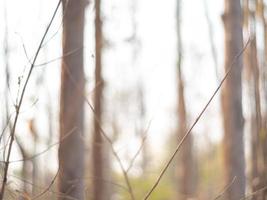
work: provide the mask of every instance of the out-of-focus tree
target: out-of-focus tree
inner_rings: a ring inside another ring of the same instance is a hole
[[[251,145],[251,170],[250,174],[251,178],[250,184],[251,183],[252,192],[255,192],[260,189],[261,184],[260,177],[260,159],[262,154],[260,150],[260,133],[262,129],[261,99],[260,94],[260,78],[259,73],[258,54],[257,50],[256,27],[256,21],[255,17],[256,9],[255,11],[256,5],[256,1],[250,1],[246,0],[244,3],[244,26],[247,32],[252,38],[251,44],[245,52],[245,58],[244,60],[246,68],[248,85],[249,87],[249,96],[251,100],[251,112],[250,121]],[[251,198],[256,199],[258,199],[259,193]]]
[[[178,188],[179,186],[178,193],[178,199],[184,199],[192,198],[195,193],[195,188],[196,184],[194,179],[195,177],[194,167],[193,148],[193,139],[190,133],[184,143],[180,154],[181,156],[178,161],[177,164]],[[178,128],[177,130],[178,138],[182,139],[186,133],[187,129],[187,114],[185,100],[184,87],[184,83],[182,71],[182,64],[183,54],[182,56],[183,49],[181,33],[181,0],[177,0],[176,17],[177,23],[177,51],[178,55],[177,66],[177,71],[178,93],[178,107],[177,111],[178,123]]]
[[[223,114],[224,136],[223,144],[224,146],[224,152],[225,174],[226,183],[231,183],[234,178],[236,178],[234,182],[226,193],[226,199],[231,200],[235,200],[244,197],[245,193],[246,180],[245,179],[245,164],[244,149],[243,132],[244,122],[242,108],[242,78],[241,78],[243,62],[243,56],[236,57],[241,51],[243,47],[242,22],[242,10],[240,0],[225,0],[224,3],[225,3],[223,19],[224,24],[225,36],[225,71],[229,71],[228,70],[234,60],[234,66],[230,74],[224,84],[222,94],[222,110]]]
[[[267,29],[266,14],[265,16],[266,8],[265,10],[266,5],[264,1],[265,0],[257,0],[257,13],[261,23],[261,25],[263,28],[263,33],[262,37],[264,42],[263,57],[263,61],[260,67],[261,72],[260,74],[261,76],[263,100],[263,105],[265,105],[265,110],[262,110],[262,126],[260,132],[260,142],[262,149],[261,148],[263,159],[263,165],[261,175],[262,180],[263,180],[261,184],[262,186],[266,186],[267,184],[267,112],[266,108],[267,102],[267,54]],[[267,191],[266,189],[263,193],[263,198],[266,199],[267,197]]]
[[[94,176],[93,187],[93,200],[105,200],[105,192],[106,194],[104,180],[105,179],[104,174],[104,168],[105,164],[104,163],[105,143],[104,143],[101,131],[102,121],[103,99],[103,88],[104,84],[102,76],[102,56],[103,38],[102,27],[101,4],[101,0],[96,0],[95,3],[95,78],[94,101],[94,128],[92,144],[92,151],[93,156],[92,163],[92,175]]]
[[[80,50],[68,56],[63,57],[62,60],[60,106],[60,136],[61,140],[59,148],[59,173],[58,177],[59,181],[59,192],[64,195],[61,195],[57,199],[63,200],[73,198],[80,200],[84,200],[84,142],[83,135],[84,129],[83,125],[84,115],[84,88],[85,86],[83,53],[84,33],[84,16],[86,1],[84,0],[69,0],[67,1],[63,0],[63,11],[64,15],[63,22],[63,40],[62,47],[63,56],[76,49],[80,49]]]

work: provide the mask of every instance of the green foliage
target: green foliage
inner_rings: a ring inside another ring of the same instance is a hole
[[[155,176],[147,177],[139,177],[131,178],[131,182],[136,199],[143,199],[143,198],[145,195],[150,189],[155,182],[157,173],[155,173]],[[166,179],[163,179],[162,181],[156,189],[151,196],[150,200],[169,200],[173,198],[174,196],[174,192],[171,183],[171,181]],[[123,200],[130,200],[130,197],[128,192],[126,191],[121,191],[121,193],[119,194]],[[123,178],[121,177],[120,176],[120,180],[123,181]]]
[[[198,174],[199,178],[198,197],[201,199],[206,199],[213,198],[218,195],[222,188],[224,187],[225,183],[224,184],[223,163],[222,154],[223,154],[222,150],[222,146],[218,144],[213,144],[213,146],[212,144],[207,152],[200,152],[198,156],[199,176]]]

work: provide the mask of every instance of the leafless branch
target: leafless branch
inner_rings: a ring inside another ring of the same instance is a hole
[[[234,65],[236,61],[243,53],[252,40],[249,38],[242,50],[236,55],[228,69],[223,78],[216,89],[211,96],[206,104],[189,129],[183,137],[177,146],[175,150],[166,164],[163,168],[159,176],[151,188],[145,196],[144,199],[145,200],[149,199],[149,198],[160,182],[163,176],[169,167],[177,153],[178,153],[182,145],[187,138],[189,134],[190,134],[192,130],[198,122],[209,106],[212,101],[219,91],[226,79],[229,75],[234,67]]]
[[[87,98],[85,98],[85,100],[88,105],[92,111],[94,115],[94,117],[97,122],[100,129],[100,131],[102,135],[106,140],[109,143],[112,153],[116,159],[123,173],[124,178],[126,182],[128,189],[130,195],[132,200],[136,200],[135,199],[132,188],[127,172],[123,165],[121,160],[118,154],[114,148],[112,140],[109,137],[100,125],[100,123],[99,119],[97,119],[95,111],[93,107]]]
[[[236,179],[236,176],[235,176],[230,183],[226,185],[222,191],[213,199],[216,200],[222,197],[229,189],[234,183]]]
[[[9,166],[9,161],[13,144],[16,128],[17,123],[21,106],[23,101],[26,89],[30,78],[36,61],[40,51],[45,38],[58,11],[62,0],[59,0],[55,10],[50,21],[48,26],[45,31],[40,42],[36,52],[32,63],[30,67],[29,71],[27,75],[26,80],[23,86],[22,92],[20,96],[18,104],[16,104],[16,113],[13,125],[11,132],[11,139],[8,148],[7,154],[7,158],[5,162],[3,179],[2,183],[0,196],[0,200],[3,200],[4,196],[5,188],[7,181],[7,177]]]
[[[20,177],[14,175],[10,175],[10,173],[8,176],[16,179],[22,182],[30,185],[44,191],[46,190],[45,194],[46,193],[51,193],[57,196],[63,197],[61,196],[63,196],[68,199],[72,200],[76,200],[78,199],[69,196],[65,194],[58,192],[52,190],[52,187],[53,183],[51,186],[51,182],[55,179],[55,176],[58,176],[56,172],[56,175],[55,175],[50,183],[49,182],[50,189],[47,190],[48,186],[46,187],[41,186],[34,184],[31,182],[27,180],[23,179]],[[44,194],[38,197],[36,198],[39,198],[44,195]],[[32,200],[32,198],[30,199]]]
[[[28,55],[26,47],[22,37],[19,33],[16,32],[16,33],[19,37],[22,44],[23,49],[24,53],[25,56],[29,64],[32,65],[32,63],[30,57]]]
[[[33,65],[35,66],[33,67],[39,67],[44,66],[53,62],[57,61],[61,59],[69,56],[74,54],[80,50],[84,48],[85,47],[79,47],[81,48],[77,48],[61,56],[48,61],[43,63]]]
[[[254,196],[263,191],[267,190],[267,186],[263,187],[260,189],[250,194],[249,194],[239,200],[244,200]]]
[[[141,152],[141,151],[143,148],[145,144],[147,138],[147,134],[151,125],[151,122],[153,121],[150,121],[144,133],[142,134],[144,135],[142,139],[141,144],[139,148],[131,160],[129,165],[126,171],[128,173],[132,167],[136,159]]]
[[[47,192],[48,192],[53,185],[54,183],[55,182],[60,170],[60,167],[58,167],[58,169],[55,175],[50,183],[47,188],[46,188],[39,194],[33,197],[32,200],[38,199],[39,198],[45,194]]]
[[[30,157],[25,157],[27,158],[11,161],[8,162],[10,163],[14,163],[26,161],[35,159],[37,157],[42,155],[47,152],[53,147],[57,145],[63,141],[73,133],[76,129],[76,127],[75,127],[65,135],[57,142],[49,146],[45,149],[38,153]],[[0,163],[3,162],[1,163],[5,163],[5,161],[0,161]]]

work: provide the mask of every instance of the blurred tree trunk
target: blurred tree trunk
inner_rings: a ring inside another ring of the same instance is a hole
[[[267,24],[265,14],[265,6],[266,6],[263,0],[258,0],[258,7],[259,15],[263,29],[264,50],[263,61],[263,66],[261,67],[262,73],[261,72],[262,78],[261,76],[263,91],[264,99],[264,104],[267,105]],[[263,180],[262,185],[262,186],[266,186],[267,184],[267,112],[266,107],[265,105],[265,110],[263,113],[263,117],[261,133],[260,142],[262,147],[263,161],[263,167],[261,176]],[[263,198],[267,200],[267,190],[264,190]]]
[[[18,146],[20,152],[23,160],[22,164],[22,168],[21,175],[23,182],[23,189],[22,193],[19,197],[18,199],[21,200],[27,200],[26,196],[29,196],[29,190],[27,180],[28,180],[30,176],[30,172],[29,170],[31,166],[31,161],[27,160],[27,159],[29,156],[19,139],[16,136],[16,142]],[[34,184],[31,186],[34,187]]]
[[[177,163],[177,167],[178,183],[179,191],[178,198],[184,200],[188,199],[193,197],[195,192],[194,171],[194,165],[192,147],[193,144],[192,139],[192,135],[190,134],[185,141],[181,150],[181,156]],[[177,112],[178,118],[178,138],[182,138],[185,134],[187,130],[187,122],[186,109],[184,93],[184,83],[182,73],[182,53],[183,49],[181,35],[181,1],[177,0],[177,8],[176,12],[177,18],[176,17],[177,23],[177,38],[178,56],[177,69],[178,77],[177,75],[178,87],[178,114]]]
[[[251,130],[250,128],[251,136],[251,183],[252,193],[260,189],[260,178],[261,180],[260,171],[260,160],[261,156],[260,145],[260,134],[262,123],[261,107],[260,92],[260,84],[259,86],[260,81],[257,50],[256,28],[255,11],[256,5],[256,1],[251,1],[245,0],[244,5],[244,14],[245,18],[244,23],[247,33],[252,36],[252,40],[250,46],[246,49],[245,54],[245,60],[244,58],[247,74],[247,78],[250,92],[249,97],[251,100],[251,115],[250,120]],[[259,199],[259,193],[251,198],[255,199]]]
[[[63,24],[63,56],[75,49],[81,49],[79,52],[62,58],[61,85],[60,108],[60,138],[63,139],[60,143],[59,150],[59,192],[65,195],[59,196],[58,199],[65,200],[72,197],[78,200],[84,200],[84,143],[83,138],[84,100],[83,91],[84,93],[85,82],[83,64],[83,48],[82,50],[84,39],[84,20],[85,0],[69,0],[67,1],[63,1],[63,11],[64,15]]]
[[[146,139],[147,135],[147,131],[145,128],[145,115],[146,111],[145,106],[144,99],[143,84],[142,86],[140,79],[139,81],[138,91],[139,107],[139,125],[137,129],[138,129],[138,134],[140,138],[142,147],[142,159],[141,163],[142,175],[143,178],[147,178],[148,173],[149,155],[148,147]]]
[[[259,88],[258,80],[259,76],[257,54],[256,33],[255,14],[255,10],[252,10],[251,6],[251,1],[245,0],[243,4],[244,10],[244,28],[247,34],[249,34],[253,37],[250,45],[245,51],[244,55],[244,59],[246,75],[246,80],[248,81],[249,93],[249,97],[251,101],[251,110],[250,123],[251,145],[251,159],[250,180],[250,184],[253,193],[259,189],[259,157],[260,157],[259,152],[259,142],[260,128],[261,122],[259,125],[259,118],[261,119]],[[258,195],[256,195],[251,198],[256,200]],[[255,3],[254,6],[255,8]]]
[[[213,63],[215,68],[215,72],[216,78],[219,84],[220,80],[219,65],[217,51],[216,52],[216,47],[214,37],[214,32],[212,22],[209,15],[209,12],[207,0],[204,0],[204,8],[205,12],[206,22],[208,26],[209,40],[210,48],[212,56]]]
[[[94,122],[93,145],[93,159],[92,163],[93,165],[92,169],[93,171],[93,175],[95,178],[93,184],[93,200],[104,200],[104,191],[105,193],[104,184],[104,147],[104,143],[103,139],[101,135],[102,113],[102,96],[103,90],[102,67],[102,41],[103,43],[102,34],[102,30],[101,7],[101,0],[96,0],[95,3],[95,83],[94,106],[95,111]]]
[[[242,88],[241,84],[242,80],[241,76],[243,63],[243,56],[236,57],[241,51],[243,47],[242,22],[242,12],[240,0],[225,0],[225,12],[223,17],[225,32],[225,71],[227,71],[233,61],[235,61],[233,69],[225,82],[222,93],[222,107],[223,115],[224,135],[224,139],[223,143],[224,147],[225,176],[225,177],[228,184],[236,177],[235,181],[227,191],[226,194],[228,200],[235,200],[244,197],[245,193],[245,164],[244,151],[243,130],[244,122],[242,110]]]
[[[39,183],[38,176],[39,176],[38,163],[38,157],[35,158],[31,160],[32,164],[32,183],[33,183],[32,190],[32,196],[34,196],[38,194],[38,191],[36,186],[41,184],[37,184]],[[32,155],[36,155],[37,151],[38,139],[38,135],[35,124],[35,120],[34,119],[30,119],[28,123],[30,132],[31,136],[32,134],[33,142],[33,146],[34,144],[33,151]]]

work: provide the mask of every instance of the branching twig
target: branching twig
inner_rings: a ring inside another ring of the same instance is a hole
[[[194,122],[186,133],[183,137],[173,153],[161,172],[159,176],[156,181],[152,187],[148,192],[144,198],[144,200],[150,199],[149,198],[158,185],[162,178],[165,173],[172,162],[174,158],[180,149],[182,145],[187,138],[189,134],[190,134],[192,130],[198,122],[210,104],[216,95],[219,91],[226,79],[229,75],[234,67],[234,65],[236,61],[243,53],[249,44],[251,40],[250,37],[247,42],[243,48],[234,58],[232,62],[224,76],[220,83],[209,99],[208,101]]]
[[[32,65],[32,63],[30,57],[28,55],[26,47],[22,37],[19,33],[16,32],[16,33],[19,37],[21,41],[24,53],[25,56],[29,64]]]
[[[57,142],[52,144],[45,149],[40,152],[35,154],[30,157],[25,157],[27,158],[17,160],[9,161],[9,163],[14,163],[26,161],[35,159],[37,157],[42,155],[48,151],[53,147],[57,145],[63,141],[73,133],[76,129],[76,127],[75,127],[65,135]],[[5,161],[0,161],[0,163],[3,162],[1,163],[5,163]]]
[[[144,146],[147,138],[147,134],[149,130],[151,123],[151,121],[150,121],[144,133],[144,135],[142,139],[141,144],[139,148],[131,160],[129,165],[126,171],[128,173],[132,167],[134,163],[134,162],[140,153]]]
[[[128,189],[129,192],[132,200],[136,200],[135,199],[132,188],[127,172],[123,165],[121,160],[118,154],[115,149],[114,149],[112,140],[111,140],[100,125],[100,121],[99,120],[96,116],[96,115],[95,111],[93,107],[87,98],[85,98],[85,100],[88,105],[92,111],[94,115],[94,117],[96,121],[97,122],[101,133],[108,143],[109,143],[112,153],[116,159],[119,164],[120,167],[123,173],[124,178],[126,182]]]
[[[28,73],[26,79],[25,83],[24,83],[22,91],[18,104],[16,104],[16,113],[13,125],[11,132],[11,139],[8,147],[7,158],[5,162],[3,179],[0,194],[0,200],[3,200],[4,196],[5,188],[7,181],[7,177],[9,166],[9,161],[13,144],[16,127],[19,115],[20,110],[24,97],[27,86],[30,78],[36,61],[42,46],[44,40],[59,9],[62,0],[59,0],[55,10],[49,23],[49,24],[44,33],[38,47]]]

